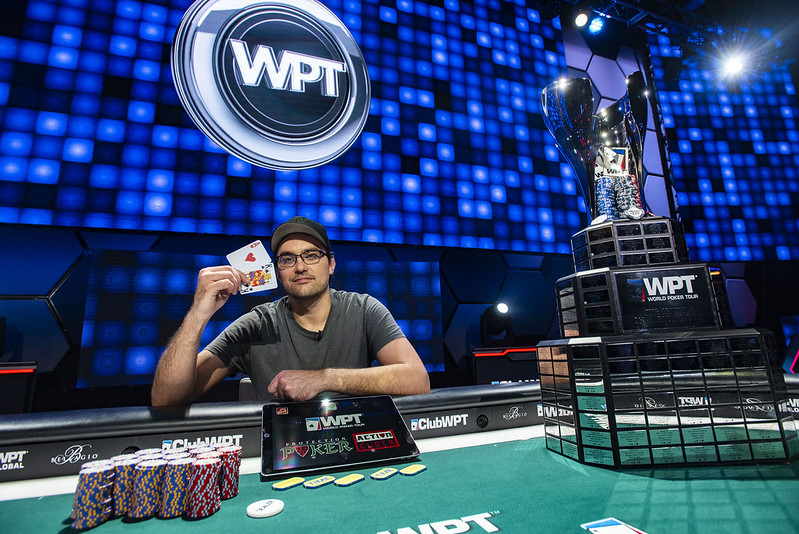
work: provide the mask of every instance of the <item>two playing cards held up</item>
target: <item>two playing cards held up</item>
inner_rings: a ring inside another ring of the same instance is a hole
[[[243,247],[231,253],[226,256],[231,266],[245,273],[248,280],[248,285],[242,285],[240,293],[245,294],[277,288],[277,281],[274,265],[262,242],[258,240]]]

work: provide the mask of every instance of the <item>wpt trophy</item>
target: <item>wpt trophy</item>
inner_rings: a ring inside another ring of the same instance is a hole
[[[799,443],[792,414],[787,410],[787,392],[780,368],[774,365],[775,344],[772,333],[754,328],[735,329],[721,272],[701,263],[690,263],[682,227],[677,220],[647,214],[641,198],[643,139],[647,114],[646,89],[640,72],[628,77],[627,95],[595,115],[590,81],[583,79],[567,79],[550,84],[542,93],[543,116],[561,151],[574,168],[587,205],[591,224],[571,237],[575,273],[557,281],[557,303],[562,339],[543,341],[537,347],[546,443],[548,449],[583,463],[617,467],[783,462],[799,457]]]
[[[594,114],[594,99],[590,80],[582,78],[565,79],[554,82],[544,89],[541,96],[544,121],[555,139],[558,147],[575,170],[588,209],[589,219],[592,224],[619,219],[641,219],[646,214],[643,202],[643,145],[647,116],[646,87],[641,73],[637,72],[627,78],[627,93],[610,106]]]
[[[661,264],[688,260],[688,255],[683,229],[677,220],[649,215],[645,209],[643,151],[648,111],[647,88],[641,71],[628,76],[626,94],[611,105],[595,114],[591,81],[583,78],[562,79],[548,85],[541,93],[543,117],[560,150],[574,170],[587,207],[589,227],[571,237],[576,271],[612,266]]]

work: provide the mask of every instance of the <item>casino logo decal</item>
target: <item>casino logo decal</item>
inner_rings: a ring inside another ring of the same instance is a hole
[[[89,444],[78,444],[67,447],[64,453],[51,458],[51,463],[58,465],[72,464],[80,462],[95,460],[99,457],[99,454],[89,451],[93,447]]]
[[[525,406],[512,406],[507,413],[502,415],[503,419],[508,420],[513,420],[523,418],[527,416],[527,412],[523,411]]]
[[[24,450],[17,451],[12,451],[0,452],[0,471],[24,469],[24,457],[30,451]]]
[[[231,154],[256,165],[281,170],[303,169],[320,165],[339,156],[353,144],[365,125],[370,103],[370,82],[362,53],[348,30],[336,16],[316,0],[277,1],[237,0],[198,0],[186,12],[177,30],[172,55],[172,70],[179,97],[193,120],[208,137]]]

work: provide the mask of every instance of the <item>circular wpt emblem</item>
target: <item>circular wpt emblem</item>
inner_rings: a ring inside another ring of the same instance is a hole
[[[304,169],[320,165],[339,156],[353,144],[365,125],[370,103],[370,85],[366,65],[358,45],[342,22],[323,5],[314,0],[273,1],[243,0],[198,0],[187,10],[177,30],[172,55],[172,71],[179,96],[188,113],[203,132],[222,148],[248,162],[265,167],[282,170]]]

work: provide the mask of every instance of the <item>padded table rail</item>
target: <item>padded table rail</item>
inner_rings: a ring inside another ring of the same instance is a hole
[[[200,443],[230,442],[243,445],[245,456],[260,456],[261,402],[200,403],[184,407],[128,407],[36,413],[0,416],[0,457],[7,466],[0,470],[0,482],[4,481],[74,474],[85,461],[106,458],[131,450],[154,447],[174,447]],[[540,423],[537,406],[540,401],[539,383],[531,383],[457,387],[433,390],[430,394],[395,398],[398,409],[415,437],[422,438],[510,428]]]

